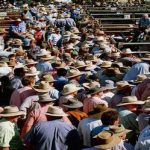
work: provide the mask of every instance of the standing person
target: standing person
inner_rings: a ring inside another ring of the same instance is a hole
[[[17,125],[15,124],[17,123],[20,116],[23,115],[23,112],[19,110],[16,106],[7,106],[6,108],[5,106],[3,112],[1,112],[0,117],[2,117],[2,119],[0,121],[0,149],[3,150],[22,150],[23,148],[23,144],[20,138],[20,137]]]
[[[144,14],[143,16],[139,21],[139,28],[141,31],[145,31],[145,29],[147,29],[150,25],[150,20],[148,14]]]
[[[67,116],[67,114],[63,112],[63,111],[60,107],[54,106],[50,106],[45,114],[47,117],[48,122],[43,122],[39,123],[33,127],[31,131],[27,136],[25,139],[26,143],[30,143],[29,144],[28,148],[34,146],[36,150],[61,150],[59,149],[66,150],[80,150],[80,139],[77,130],[71,125],[69,125],[61,121],[61,119],[63,116]]]

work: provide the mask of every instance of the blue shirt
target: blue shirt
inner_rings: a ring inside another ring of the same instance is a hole
[[[53,69],[51,63],[47,61],[40,61],[36,66],[37,70],[43,72],[41,73],[52,71]]]
[[[149,73],[149,64],[148,64],[144,62],[139,62],[141,63],[137,63],[130,68],[130,69],[126,74],[123,79],[124,80],[128,81],[129,80],[136,80],[137,75],[141,74],[145,74]]]
[[[95,128],[91,131],[91,137],[93,137],[97,135],[99,133],[105,130],[109,130],[109,126],[101,125],[103,126],[99,126]]]
[[[55,120],[53,121],[43,122],[39,123],[34,126],[26,137],[26,141],[32,143],[30,144],[34,145],[36,150],[67,150],[69,146],[77,146],[72,143],[77,143],[74,141],[78,141],[78,139],[80,139],[77,132],[73,126],[66,123],[60,120]]]
[[[139,27],[148,27],[150,24],[150,19],[148,17],[147,19],[141,18],[139,21]]]

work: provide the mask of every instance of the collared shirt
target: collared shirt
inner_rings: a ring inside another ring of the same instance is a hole
[[[108,103],[100,98],[95,96],[88,98],[86,98],[84,99],[83,104],[84,104],[83,107],[83,111],[88,114],[90,112],[94,111],[94,108],[99,104],[103,104],[107,107],[108,107]]]
[[[48,41],[51,41],[53,45],[55,45],[56,46],[58,42],[61,38],[62,37],[61,34],[56,34],[55,33],[51,34],[48,38]]]
[[[18,89],[23,87],[23,85],[20,77],[15,76],[11,81],[11,87],[15,89]]]
[[[26,141],[31,143],[31,144],[35,146],[36,150],[58,150],[62,149],[63,150],[67,150],[68,148],[68,146],[76,147],[79,145],[75,145],[79,138],[77,132],[73,126],[67,124],[60,120],[56,120],[52,121],[44,122],[39,123],[33,127],[28,135],[27,134]],[[73,143],[72,140],[75,140]]]
[[[103,100],[107,102],[110,107],[111,100],[114,95],[114,93],[112,92],[106,92],[108,93],[103,93],[102,97],[100,98]]]
[[[40,61],[36,66],[37,70],[43,72],[41,73],[52,71],[53,69],[51,63],[47,61]]]
[[[148,64],[144,62],[139,62],[141,63],[137,63],[130,68],[130,69],[126,74],[123,79],[124,80],[128,81],[129,80],[136,80],[137,75],[141,74],[145,74],[149,73],[149,64]]]
[[[141,131],[139,138],[138,139],[138,141],[135,146],[135,150],[149,150],[150,146],[150,125],[148,125],[143,131],[142,129],[142,133]]]
[[[18,129],[16,125],[17,124],[11,123],[13,122],[8,121],[4,118],[3,117],[0,121],[0,147],[10,147],[10,150],[21,150],[22,148],[22,144],[19,133]]]
[[[20,108],[21,105],[27,97],[34,95],[35,95],[35,91],[30,87],[26,86],[20,89],[15,90],[12,94],[10,101],[10,105],[14,105]]]
[[[86,146],[91,146],[91,139],[90,134],[92,130],[93,129],[97,127],[102,125],[102,124],[101,120],[97,120],[92,118],[86,118],[84,119],[79,122],[78,129],[79,134],[83,140],[83,145]]]

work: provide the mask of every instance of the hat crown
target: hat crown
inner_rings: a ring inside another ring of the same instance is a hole
[[[125,53],[132,53],[131,49],[129,48],[124,49],[122,52]]]
[[[53,101],[54,99],[51,98],[49,94],[50,93],[43,93],[38,95],[39,97],[39,102]]]
[[[85,66],[85,65],[84,61],[76,61],[74,65],[76,67],[80,67]]]
[[[45,90],[50,88],[50,87],[49,83],[45,81],[41,81],[41,82],[38,87],[40,89],[41,89]]]
[[[137,96],[127,96],[122,98],[122,103],[126,103],[137,102],[138,101],[136,97]]]
[[[49,74],[48,75],[44,75],[43,78],[44,81],[49,82],[53,82],[54,80],[53,76]]]
[[[137,76],[136,80],[138,81],[142,81],[148,78],[147,77],[146,75],[145,75],[137,75]]]
[[[110,129],[114,134],[118,134],[124,132],[126,130],[123,125],[120,125],[116,126],[111,126]]]
[[[62,92],[65,93],[71,93],[77,91],[78,89],[75,84],[69,84],[65,85]]]
[[[111,67],[112,64],[111,61],[103,61],[101,67],[106,67],[104,66]]]
[[[57,106],[49,106],[48,111],[47,109],[47,113],[58,115],[65,114],[62,108]]]
[[[67,74],[68,78],[69,76],[73,76],[80,75],[82,73],[77,69],[70,69]]]
[[[15,113],[19,112],[19,110],[17,106],[7,106],[5,107],[4,108],[4,109],[2,113],[5,114]]]
[[[150,54],[146,54],[145,57],[146,58],[150,58]]]
[[[117,88],[121,88],[126,86],[130,84],[126,81],[120,81],[116,83],[117,87]]]
[[[33,74],[37,73],[37,69],[34,67],[30,67],[32,68],[29,68],[27,73]]]

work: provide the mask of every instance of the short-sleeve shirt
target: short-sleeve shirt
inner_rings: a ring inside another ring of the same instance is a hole
[[[2,118],[0,121],[0,147],[10,147],[10,150],[21,150],[22,148],[22,144],[19,134],[16,124],[15,124],[11,122],[6,120],[7,119]]]
[[[73,126],[71,125],[69,125],[60,120],[55,120],[53,121],[43,122],[39,123],[33,128],[32,128],[31,132],[27,135],[26,140],[26,141],[32,143],[30,144],[34,145],[36,150],[66,150],[68,149],[68,145],[72,144],[72,147],[74,142],[75,142],[79,139],[77,132]],[[73,137],[75,137],[77,138],[76,141],[73,140]],[[69,136],[72,138],[70,142],[68,140],[70,139]],[[70,143],[71,141],[72,143]]]

